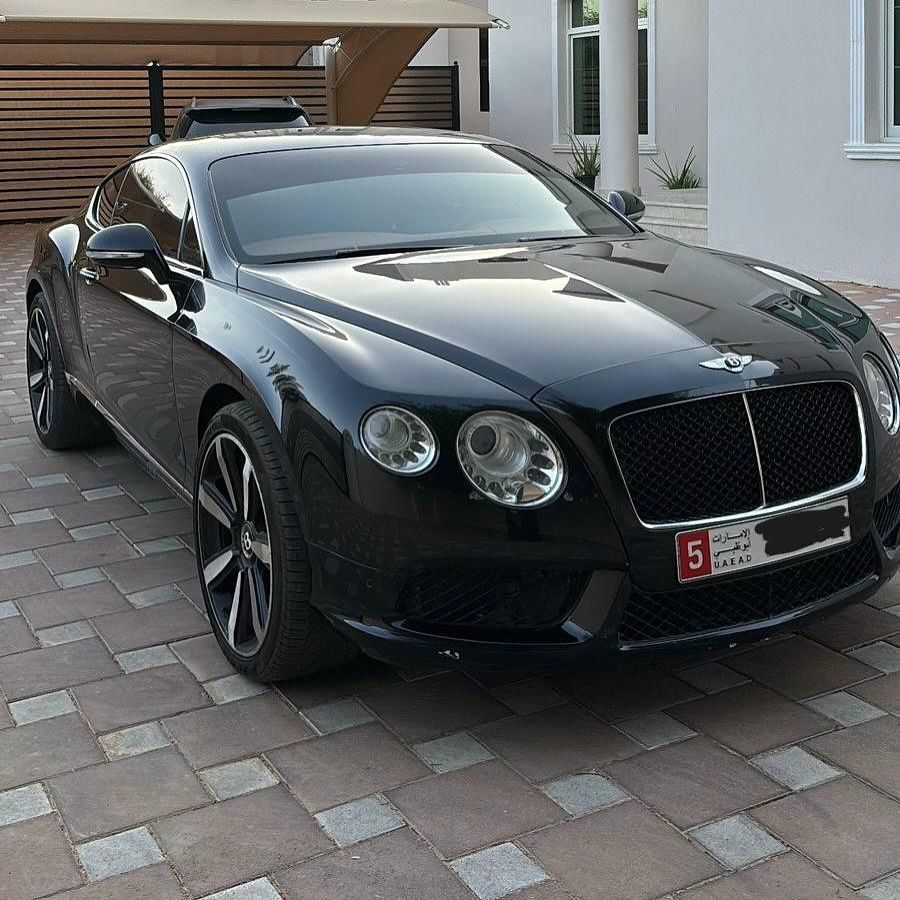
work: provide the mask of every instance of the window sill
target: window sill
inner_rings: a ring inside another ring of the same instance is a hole
[[[638,151],[640,155],[655,155],[659,152],[657,144],[642,140],[640,141]],[[571,144],[567,143],[555,143],[550,146],[553,153],[571,154],[573,151]]]
[[[844,146],[845,156],[849,159],[867,159],[900,160],[900,141],[886,140],[886,141],[861,144],[851,143]]]

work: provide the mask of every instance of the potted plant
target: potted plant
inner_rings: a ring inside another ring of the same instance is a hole
[[[591,190],[595,189],[597,177],[601,174],[599,138],[593,145],[587,143],[574,134],[570,133],[573,157],[570,166],[574,178]]]
[[[695,148],[692,146],[686,158],[681,165],[673,165],[670,161],[668,155],[664,153],[665,163],[661,164],[658,160],[652,160],[648,168],[657,178],[663,186],[669,190],[688,190],[702,187],[702,178],[693,170],[696,161]]]

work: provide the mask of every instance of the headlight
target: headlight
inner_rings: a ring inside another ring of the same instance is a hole
[[[434,435],[422,419],[409,411],[396,407],[384,406],[370,411],[363,419],[360,428],[362,445],[370,457],[385,469],[400,475],[419,475],[430,469],[437,457],[438,447]]]
[[[895,386],[893,380],[884,368],[881,363],[871,357],[867,356],[862,360],[867,388],[877,414],[882,425],[889,434],[895,434],[900,424],[900,414],[898,414],[898,400]]]
[[[900,359],[898,359],[897,353],[894,349],[888,338],[883,331],[879,331],[879,336],[885,349],[888,359],[892,366],[892,371],[897,379],[900,384]]]
[[[495,502],[511,507],[536,507],[550,502],[558,495],[565,481],[565,464],[561,453],[549,437],[532,423],[516,415],[502,412],[485,412],[474,415],[463,424],[457,439],[457,454],[464,473],[477,490]]]

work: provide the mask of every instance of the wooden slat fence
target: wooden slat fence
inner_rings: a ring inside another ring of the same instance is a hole
[[[0,67],[0,223],[56,219],[77,210],[106,172],[146,146],[151,129],[151,80],[148,67],[93,68],[89,67]],[[193,98],[295,96],[319,124],[326,120],[325,76],[323,68],[213,67],[166,67],[155,74],[162,87],[159,98],[167,132],[181,108]],[[458,81],[455,67],[411,67],[400,75],[372,124],[459,129]]]

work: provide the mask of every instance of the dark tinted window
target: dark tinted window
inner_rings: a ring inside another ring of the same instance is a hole
[[[165,255],[177,257],[183,219],[188,208],[188,193],[182,173],[174,163],[163,159],[142,159],[133,163],[129,169],[120,193],[115,221],[144,224],[155,236]]]
[[[289,108],[282,110],[274,109],[221,111],[205,113],[193,112],[185,116],[173,131],[173,138],[192,137],[259,130],[305,127],[310,124],[307,118],[296,108]]]
[[[183,263],[199,267],[202,265],[202,260],[197,232],[193,214],[193,210],[189,210],[184,226],[184,230],[182,236],[182,243],[179,258]]]
[[[242,262],[272,262],[331,255],[337,252],[429,245],[446,247],[507,242],[528,238],[603,236],[627,236],[634,232],[596,197],[550,166],[513,147],[458,143],[358,146],[292,150],[232,157],[215,162],[211,168],[213,189],[229,244]]]
[[[99,193],[96,212],[98,221],[104,227],[113,223],[118,194],[127,171],[123,168],[108,178],[103,184]]]

